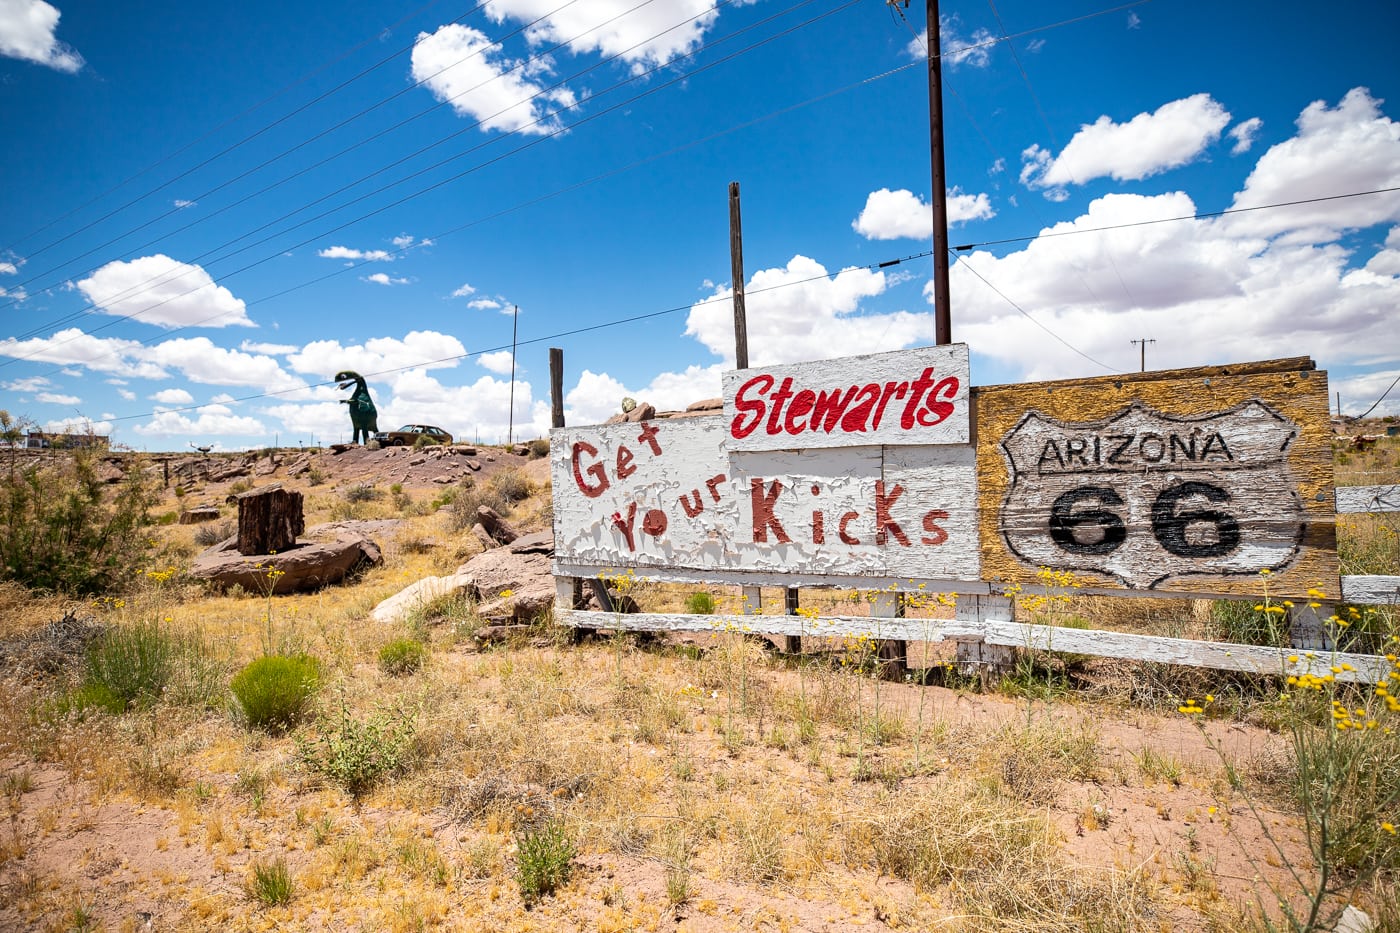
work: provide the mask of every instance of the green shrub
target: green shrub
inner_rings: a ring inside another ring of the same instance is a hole
[[[539,827],[528,827],[517,833],[517,879],[523,900],[528,907],[568,882],[572,872],[572,863],[576,853],[574,844],[560,820],[552,817]]]
[[[531,441],[527,444],[531,459],[538,459],[548,456],[550,449],[550,443],[548,439],[536,439]]]
[[[113,715],[119,715],[125,711],[127,702],[104,684],[85,683],[61,695],[54,702],[51,710],[61,718],[73,714],[84,719],[90,711],[100,710]]]
[[[339,715],[336,719],[323,722],[314,738],[298,742],[298,758],[308,769],[331,780],[357,799],[381,780],[406,768],[415,745],[416,724],[412,716],[402,711],[379,711],[363,721],[353,717],[342,698]]]
[[[306,476],[308,484],[312,486],[321,485],[326,481],[327,477],[326,473],[318,468],[312,467],[307,471]]]
[[[359,503],[372,501],[379,497],[380,491],[372,484],[360,483],[347,488],[342,494],[344,500],[351,503]]]
[[[429,654],[427,646],[417,639],[409,638],[399,638],[382,647],[378,655],[379,666],[387,675],[396,676],[414,673],[424,665]]]
[[[103,697],[106,690],[121,702],[122,707],[148,704],[160,698],[175,675],[182,648],[181,640],[169,630],[153,622],[142,622],[132,626],[111,629],[88,650],[83,687],[90,688],[92,697]]]
[[[85,595],[114,592],[133,580],[148,548],[143,529],[151,522],[149,510],[155,499],[138,463],[129,470],[126,479],[111,492],[96,474],[91,453],[80,449],[72,454],[19,468],[12,459],[7,469],[0,470],[0,579],[13,579],[29,589]]]
[[[699,614],[706,615],[713,614],[716,608],[716,601],[710,593],[702,591],[698,591],[691,594],[686,601],[686,611],[690,614]]]
[[[248,884],[249,895],[266,906],[281,906],[291,901],[295,888],[291,873],[284,858],[278,857],[270,862],[255,860],[252,866],[252,877]]]
[[[299,720],[319,686],[320,665],[314,658],[306,655],[269,655],[251,662],[233,678],[230,687],[249,726],[276,733],[292,728]]]

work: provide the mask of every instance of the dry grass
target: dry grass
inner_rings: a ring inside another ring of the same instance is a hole
[[[783,659],[738,633],[697,639],[693,647],[641,647],[631,637],[574,646],[557,637],[480,651],[455,633],[473,622],[467,604],[390,627],[367,622],[371,608],[412,581],[460,564],[450,514],[408,514],[381,565],[350,586],[273,599],[259,593],[208,596],[177,581],[146,581],[122,602],[79,607],[103,623],[123,627],[154,618],[206,645],[209,670],[222,679],[270,649],[318,658],[325,682],[307,722],[285,737],[246,731],[224,701],[193,702],[199,690],[171,691],[149,707],[121,714],[55,715],[53,701],[71,686],[61,675],[0,682],[0,756],[8,776],[0,838],[0,927],[70,929],[79,921],[132,930],[145,910],[168,929],[740,929],[1143,930],[1219,928],[1223,911],[1203,890],[1201,840],[1221,854],[1235,844],[1226,826],[1198,815],[1239,802],[1225,782],[1183,762],[1202,751],[1193,734],[1133,695],[1171,696],[1176,673],[1126,675],[1131,686],[1102,686],[1091,712],[1069,700],[1017,701],[960,690],[876,682],[840,639],[808,639],[803,659]],[[413,715],[414,739],[396,770],[354,797],[298,761],[298,741],[335,721],[341,705],[361,721],[389,708]],[[520,890],[520,843],[549,829],[562,831],[576,851],[553,894]],[[1181,603],[1135,607],[1102,621],[1119,602],[1096,600],[1070,607],[1099,625],[1141,631],[1208,625]],[[0,639],[38,630],[72,605],[0,587]],[[308,525],[354,507],[366,517],[401,517],[429,495],[416,490],[398,515],[391,494],[349,504],[334,484],[308,488]],[[1242,779],[1270,800],[1279,826],[1292,820],[1263,734],[1240,754]],[[378,664],[382,647],[407,636],[425,640],[431,660],[413,676],[390,676]],[[682,611],[696,587],[645,586],[633,593],[647,610]],[[864,615],[867,603],[850,593],[812,593],[808,604],[832,614]],[[1249,904],[1264,888],[1221,879],[1218,898]],[[549,514],[538,496],[519,504],[511,520],[533,528]],[[739,611],[737,592],[713,589],[719,613]],[[782,612],[781,591],[764,592],[764,612]],[[161,528],[183,547],[189,527]]]

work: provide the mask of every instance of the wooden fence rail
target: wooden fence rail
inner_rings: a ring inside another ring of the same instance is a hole
[[[881,640],[957,643],[959,661],[1004,660],[1014,648],[1062,652],[1263,674],[1332,675],[1339,681],[1381,682],[1394,667],[1379,655],[1340,653],[1305,634],[1309,626],[1294,624],[1294,646],[1269,647],[1015,622],[1013,600],[988,583],[924,581],[920,586],[909,580],[722,573],[635,568],[635,578],[665,582],[737,585],[744,587],[744,615],[707,615],[652,613],[624,614],[575,609],[575,591],[569,577],[598,575],[599,568],[556,561],[556,620],[576,628],[642,631],[730,632],[789,637],[868,636]],[[858,589],[874,593],[869,616],[762,615],[758,596],[761,585]],[[1336,488],[1336,514],[1400,513],[1400,485]],[[1342,576],[1340,601],[1365,605],[1400,605],[1400,575]],[[954,619],[902,618],[901,599],[906,593],[957,594]],[[1154,597],[1201,598],[1206,594],[1084,588],[1074,593],[1122,598]],[[1026,595],[1055,595],[1058,591],[1049,587],[1024,586],[1020,592]],[[1312,618],[1314,633],[1321,628],[1315,613],[1303,608]],[[1240,599],[1238,594],[1220,594],[1220,598]]]

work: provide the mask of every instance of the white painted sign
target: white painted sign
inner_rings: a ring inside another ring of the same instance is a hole
[[[1099,422],[1063,422],[1029,411],[1000,442],[1012,475],[999,527],[1009,549],[1027,565],[1107,574],[1133,587],[1152,588],[1174,577],[1252,575],[1264,568],[1276,571],[1288,566],[1300,551],[1306,526],[1303,504],[1288,466],[1288,451],[1299,427],[1262,402],[1251,401],[1226,411],[1193,417],[1170,417],[1139,403]]]
[[[970,437],[970,375],[967,345],[952,345],[728,372],[723,375],[726,444],[731,451],[782,450],[880,445],[968,444]]]
[[[551,438],[556,558],[561,562],[605,568],[642,567],[782,573],[848,574],[919,579],[978,579],[980,571],[974,450],[969,446],[845,447],[836,450],[735,452],[729,449],[729,411],[722,415],[553,430]]]

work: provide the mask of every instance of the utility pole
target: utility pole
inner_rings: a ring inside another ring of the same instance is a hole
[[[941,346],[952,343],[949,297],[948,234],[946,199],[946,178],[943,139],[943,118],[941,84],[941,28],[938,0],[926,0],[926,41],[928,57],[929,109],[930,123],[930,154],[932,185],[931,193],[933,240],[935,322],[936,344]]]
[[[1145,349],[1147,344],[1156,342],[1155,339],[1143,338],[1129,341],[1131,344],[1140,346],[1140,371],[1145,372]]]
[[[507,448],[513,443],[513,403],[516,361],[516,355],[518,324],[518,305],[514,305],[513,310],[512,359],[509,399],[508,431]]]
[[[730,244],[731,248],[731,273],[733,285],[733,310],[735,326],[736,354],[736,369],[748,369],[748,353],[744,288],[744,270],[742,248],[742,231],[740,201],[740,187],[737,181],[729,183]]]

